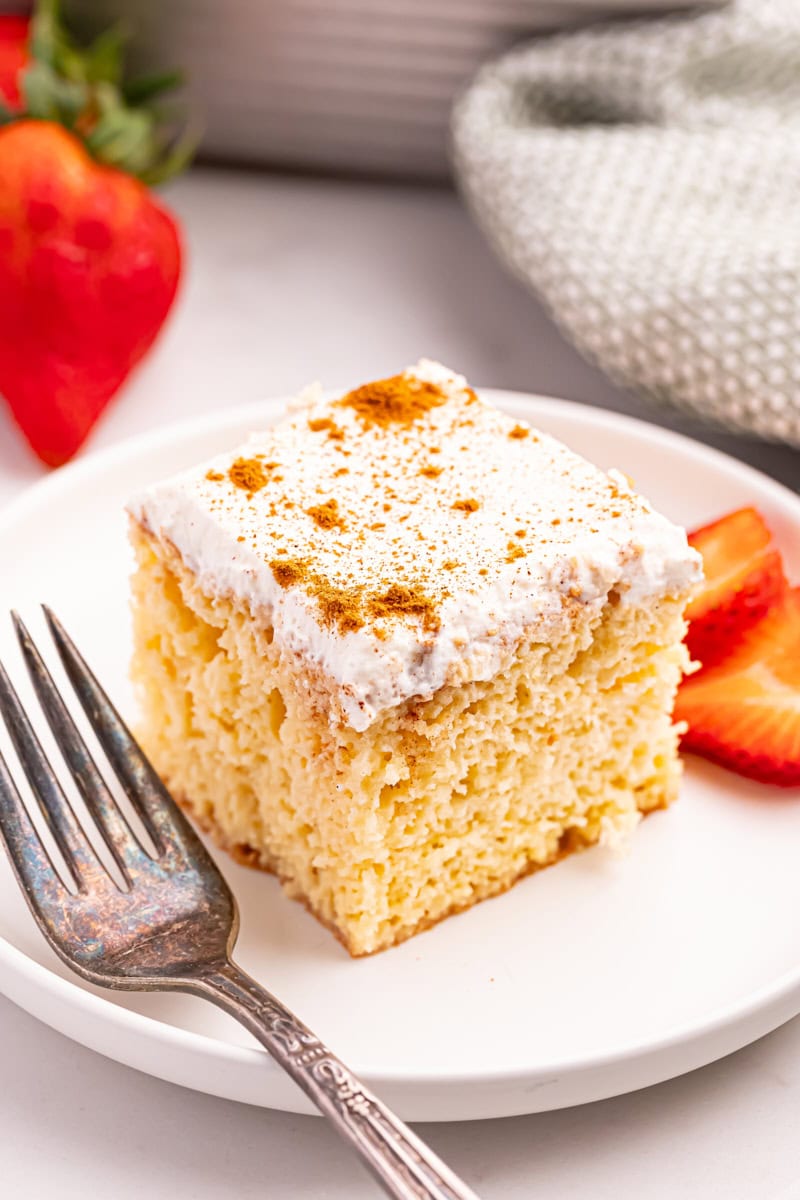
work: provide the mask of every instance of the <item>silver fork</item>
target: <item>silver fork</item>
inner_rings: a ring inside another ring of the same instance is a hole
[[[152,854],[137,837],[111,793],[31,637],[17,614],[12,614],[23,655],[39,701],[72,778],[125,884],[120,887],[96,854],[54,772],[4,668],[0,663],[0,711],[24,772],[67,869],[62,879],[37,833],[7,765],[0,753],[0,834],[17,879],[42,933],[59,956],[85,980],[111,989],[184,991],[209,1000],[240,1021],[297,1083],[369,1167],[387,1194],[399,1200],[478,1200],[475,1194],[406,1126],[291,1012],[231,960],[239,925],[237,904],[226,882],[54,614],[45,607],[45,615],[67,675],[112,768],[156,849]]]

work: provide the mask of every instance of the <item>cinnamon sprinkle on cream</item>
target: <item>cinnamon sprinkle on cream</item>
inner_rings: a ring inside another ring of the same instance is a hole
[[[308,421],[308,427],[310,431],[315,432],[327,431],[329,439],[334,440],[342,440],[344,437],[344,431],[330,418],[324,417],[322,418],[310,418]]]
[[[514,439],[522,439],[527,438],[530,434],[530,429],[524,425],[517,424],[508,433],[509,438]]]
[[[478,510],[480,506],[479,502],[473,498],[455,500],[451,507],[455,510],[470,514]]]
[[[339,512],[339,507],[337,499],[332,497],[321,504],[309,507],[305,511],[314,520],[318,527],[326,531],[334,528],[338,528],[343,531],[347,528]]]
[[[356,589],[342,587],[327,580],[310,568],[306,559],[273,559],[269,565],[276,581],[283,589],[302,585],[307,593],[316,600],[325,625],[336,627],[341,633],[354,632],[362,628],[364,624],[360,594]]]
[[[297,559],[277,559],[270,562],[271,571],[277,583],[284,589],[295,586],[304,581],[308,574],[308,565],[305,560]]]
[[[312,580],[311,593],[317,601],[324,621],[327,625],[337,627],[341,633],[355,632],[363,627],[364,623],[360,594],[357,590],[340,587],[315,575]]]
[[[431,409],[443,405],[447,398],[441,388],[431,383],[407,374],[403,374],[366,384],[348,393],[337,404],[354,410],[366,426],[386,428],[395,425],[407,427],[424,416]]]
[[[344,587],[327,580],[311,569],[305,560],[291,559],[275,559],[269,564],[277,583],[284,588],[302,585],[309,595],[317,601],[324,624],[336,627],[341,633],[356,632],[366,624],[362,594],[357,589]],[[394,583],[382,592],[371,595],[366,602],[367,615],[378,620],[417,618],[425,632],[436,632],[441,626],[434,601],[419,587],[410,587]]]
[[[440,628],[440,621],[433,602],[420,588],[412,588],[398,584],[393,584],[384,593],[372,596],[368,603],[369,614],[376,619],[411,616],[419,619],[424,630],[435,632]]]
[[[269,470],[278,464],[274,463],[264,464],[256,458],[246,458],[240,457],[233,462],[228,471],[228,477],[235,486],[247,492],[251,495],[261,490],[269,480]]]

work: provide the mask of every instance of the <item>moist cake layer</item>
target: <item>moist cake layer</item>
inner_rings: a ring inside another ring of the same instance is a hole
[[[553,439],[501,413],[475,395],[460,376],[425,359],[403,374],[328,400],[312,388],[282,424],[254,436],[243,446],[148,490],[129,506],[132,516],[163,545],[174,549],[204,595],[236,601],[269,630],[276,652],[288,653],[326,692],[330,721],[363,732],[383,713],[415,697],[427,701],[443,687],[488,680],[510,663],[521,641],[555,644],[574,627],[577,610],[587,622],[598,620],[609,600],[633,607],[662,596],[682,597],[700,574],[699,557],[688,547],[684,532],[653,511],[618,472],[604,473]]]
[[[207,597],[177,554],[134,526],[133,537],[139,564],[134,580],[135,678],[144,707],[140,735],[160,774],[197,820],[238,857],[277,872],[289,893],[303,901],[357,956],[385,948],[475,902],[503,891],[523,875],[583,845],[624,840],[644,812],[669,804],[677,794],[680,769],[670,708],[688,657],[682,642],[684,597],[622,605],[613,595],[600,610],[576,604],[568,634],[556,644],[522,641],[512,663],[490,680],[440,688],[431,699],[385,710],[364,733],[310,714],[292,662],[240,601]]]

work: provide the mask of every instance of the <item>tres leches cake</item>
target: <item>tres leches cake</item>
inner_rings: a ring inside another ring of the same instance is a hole
[[[145,745],[166,782],[199,824],[240,860],[271,870],[357,956],[385,949],[580,847],[623,840],[646,812],[670,804],[679,786],[678,732],[670,719],[676,690],[686,667],[684,607],[701,569],[683,531],[661,516],[615,470],[606,474],[551,438],[495,409],[443,366],[424,360],[412,369],[329,400],[311,388],[277,426],[252,436],[245,445],[147,490],[129,505],[138,568],[134,578],[135,676],[143,704]]]

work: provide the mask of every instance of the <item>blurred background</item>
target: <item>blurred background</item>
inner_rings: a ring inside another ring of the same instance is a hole
[[[74,28],[93,35],[122,17],[132,29],[133,67],[156,68],[180,62],[189,79],[193,103],[203,115],[205,130],[201,151],[204,159],[310,169],[444,180],[449,176],[449,121],[453,99],[482,63],[528,36],[616,16],[675,11],[685,6],[663,0],[462,0],[224,0],[70,0],[64,6]]]

